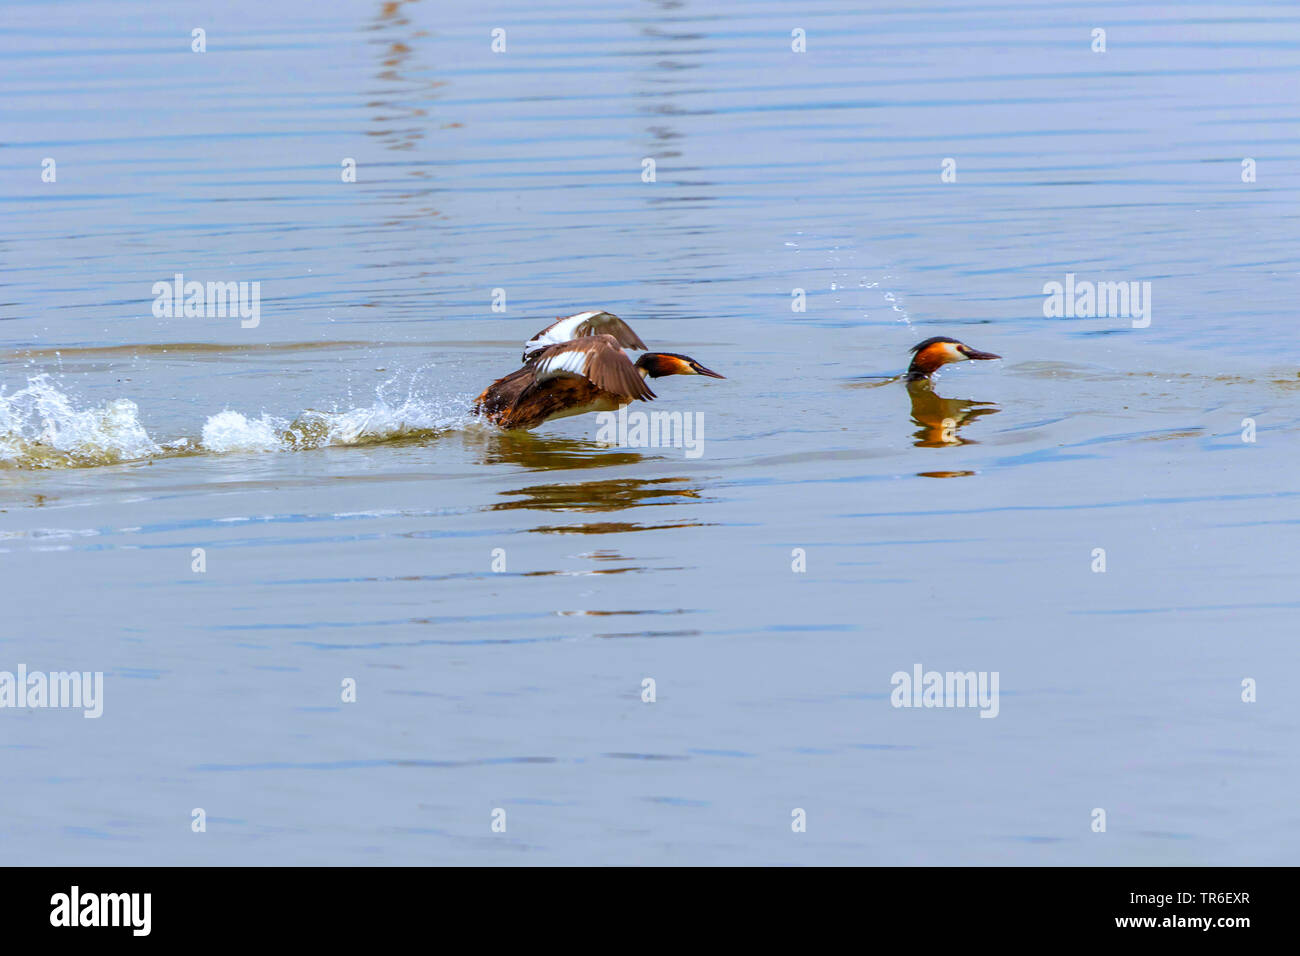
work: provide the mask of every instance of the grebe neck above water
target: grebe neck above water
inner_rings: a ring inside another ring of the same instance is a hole
[[[969,360],[986,360],[1001,359],[1000,355],[976,350],[955,339],[941,336],[937,336],[923,340],[910,348],[914,355],[905,377],[908,382],[926,380],[943,365],[954,362]]]

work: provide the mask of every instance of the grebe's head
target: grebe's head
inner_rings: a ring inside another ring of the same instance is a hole
[[[940,336],[936,336],[918,343],[911,348],[914,355],[907,373],[907,380],[917,380],[927,378],[945,364],[958,361],[998,359],[1002,357],[992,353],[978,351],[954,339]]]
[[[638,368],[644,369],[648,377],[655,378],[671,375],[701,375],[721,379],[726,377],[705,367],[690,357],[674,353],[648,352],[640,357],[635,364]]]

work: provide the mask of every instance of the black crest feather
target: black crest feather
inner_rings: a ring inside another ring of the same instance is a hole
[[[925,348],[938,343],[945,342],[957,345],[962,344],[958,340],[944,336],[935,336],[926,339],[912,346],[909,351],[915,353]]]

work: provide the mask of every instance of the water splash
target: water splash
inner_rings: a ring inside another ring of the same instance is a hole
[[[10,394],[0,386],[0,466],[38,468],[82,467],[113,463],[156,456],[165,450],[150,438],[138,417],[138,407],[128,399],[117,399],[100,406],[80,408],[51,382],[46,374],[28,378],[27,386]]]
[[[429,439],[445,431],[465,426],[470,420],[465,396],[433,398],[418,394],[415,383],[418,374],[407,377],[407,393],[399,399],[391,395],[400,375],[378,386],[373,403],[329,412],[310,408],[289,419],[263,413],[256,418],[228,408],[206,418],[199,436],[157,442],[146,432],[135,403],[123,397],[98,406],[81,406],[43,374],[29,378],[27,386],[10,394],[0,387],[0,468],[34,469],[91,467],[132,461],[203,454],[263,453]]]
[[[281,447],[282,441],[281,437],[286,429],[274,420],[264,415],[259,419],[250,419],[237,411],[224,410],[207,419],[202,428],[201,441],[202,448],[213,453],[252,452],[274,451]]]

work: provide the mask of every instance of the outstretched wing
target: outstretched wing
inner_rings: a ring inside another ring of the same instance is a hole
[[[625,322],[611,313],[600,311],[587,311],[559,319],[535,335],[524,346],[523,361],[527,361],[529,357],[548,347],[588,336],[611,335],[621,347],[642,350],[648,348]]]
[[[585,378],[598,388],[626,401],[654,399],[655,395],[640,372],[632,363],[614,336],[606,334],[583,337],[547,347],[536,353],[530,363],[533,373],[533,388],[541,387],[549,380],[559,376],[575,376]]]

